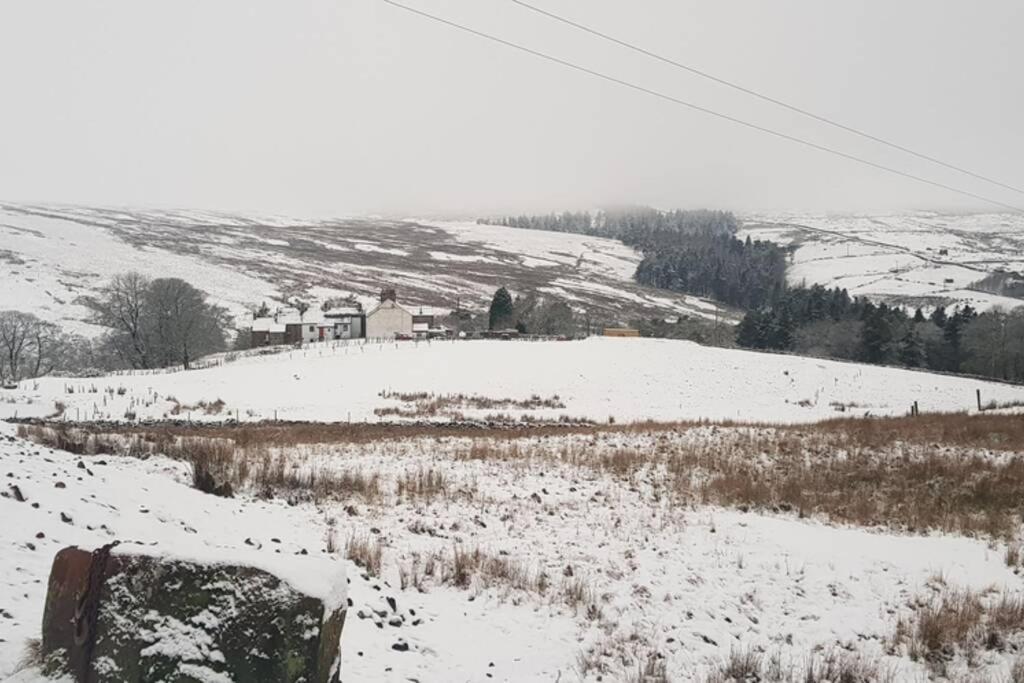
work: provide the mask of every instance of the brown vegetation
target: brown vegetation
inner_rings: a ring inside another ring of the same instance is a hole
[[[914,612],[898,621],[892,641],[894,648],[904,648],[912,660],[925,662],[935,672],[944,674],[948,663],[958,655],[964,656],[969,664],[973,664],[981,651],[1016,651],[1024,642],[1024,599],[1019,595],[991,592],[979,592],[950,588],[940,583],[935,596],[921,599],[911,605]]]
[[[510,410],[565,409],[565,405],[557,395],[547,398],[535,394],[526,399],[492,398],[477,395],[453,394],[436,394],[424,392],[407,393],[386,391],[380,391],[379,397],[394,400],[411,405],[404,407],[395,406],[378,408],[373,413],[379,417],[395,416],[406,418],[431,418],[440,416],[455,420],[465,420],[462,410]]]
[[[705,679],[707,683],[744,683],[756,681],[766,683],[896,683],[895,672],[883,666],[877,660],[842,650],[827,650],[810,654],[802,666],[784,666],[778,657],[768,657],[749,650],[733,650],[717,671]]]
[[[345,557],[363,569],[371,576],[379,576],[381,571],[383,550],[382,544],[378,538],[369,535],[353,536],[347,540],[345,548]]]
[[[922,532],[933,529],[1011,538],[1020,527],[1024,478],[1024,421],[1018,416],[959,414],[910,418],[839,419],[813,425],[774,428],[725,426],[693,423],[613,425],[521,425],[504,429],[462,424],[426,425],[287,424],[265,423],[238,425],[165,425],[122,427],[21,426],[21,433],[47,445],[77,453],[108,452],[135,455],[161,453],[195,462],[196,455],[182,452],[184,445],[217,441],[234,444],[236,462],[229,467],[220,453],[209,456],[219,477],[227,477],[235,491],[254,481],[263,492],[311,490],[316,497],[377,496],[380,483],[358,472],[340,473],[301,468],[283,460],[266,463],[268,448],[285,449],[303,444],[400,443],[415,438],[461,438],[451,451],[456,460],[477,460],[551,458],[620,478],[644,477],[682,502],[695,502],[823,516],[838,522]],[[407,499],[449,494],[450,484],[439,469],[406,473],[397,483],[398,495]],[[641,434],[651,446],[621,445],[602,447],[618,434]],[[1019,551],[1007,550],[1007,563],[1020,562]]]

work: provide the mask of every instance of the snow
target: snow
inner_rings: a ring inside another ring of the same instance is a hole
[[[632,278],[642,255],[614,240],[463,223],[403,222],[369,218],[293,219],[280,217],[180,210],[168,211],[0,204],[0,268],[5,286],[0,292],[0,308],[30,311],[82,334],[97,335],[104,331],[90,323],[84,297],[93,296],[112,276],[134,268],[153,277],[179,277],[196,285],[237,316],[261,302],[271,303],[298,296],[316,306],[330,297],[376,296],[382,286],[397,286],[402,302],[452,308],[458,303],[470,309],[485,310],[497,282],[522,283],[539,292],[558,276],[569,280],[569,298],[593,312],[625,320],[651,312],[703,315],[719,309],[714,303],[694,297],[676,296],[637,285]],[[722,309],[720,318],[732,320],[737,316]]]
[[[119,239],[102,227],[46,216],[27,216],[0,204],[0,246],[17,255],[24,263],[12,264],[0,259],[3,286],[0,290],[0,310],[9,309],[29,311],[47,320],[58,322],[75,332],[94,336],[103,330],[84,322],[88,317],[88,311],[80,301],[81,296],[93,293],[114,275],[133,270],[157,276],[178,277],[201,285],[214,301],[237,313],[252,301],[272,296],[276,288],[229,267],[210,264],[187,256],[155,249],[138,249]]]
[[[481,244],[514,257],[520,257],[525,265],[543,267],[558,264],[575,266],[579,260],[582,270],[611,275],[619,279],[630,280],[641,258],[639,253],[617,241],[576,234],[513,228],[462,221],[442,221],[418,219],[410,219],[417,223],[442,229],[454,236],[459,241],[471,244]]]
[[[137,552],[205,562],[246,563],[269,571],[300,591],[325,600],[332,608],[344,603],[347,588],[345,564],[322,553],[322,532],[314,510],[293,508],[284,503],[218,498],[191,489],[187,465],[162,458],[143,460],[113,456],[83,458],[29,444],[13,437],[14,428],[0,421],[0,471],[10,474],[2,484],[5,495],[12,484],[17,485],[27,500],[21,504],[8,495],[0,498],[0,542],[4,550],[0,559],[0,605],[14,616],[0,620],[0,679],[10,673],[28,638],[38,637],[49,570],[55,551],[72,544],[89,550],[117,539],[123,542],[114,552]],[[259,551],[243,543],[247,537],[261,543]],[[71,518],[70,524],[61,521],[61,512]],[[311,555],[298,554],[305,548]]]
[[[435,500],[407,500],[386,492],[379,501],[350,497],[292,505],[243,494],[233,500],[204,495],[188,487],[186,466],[163,458],[79,457],[6,438],[14,428],[0,423],[0,471],[11,472],[28,501],[0,498],[0,516],[18,523],[0,525],[0,598],[11,619],[0,619],[0,678],[10,673],[26,639],[37,636],[53,552],[69,543],[89,547],[115,539],[131,539],[176,553],[188,546],[196,558],[229,557],[278,563],[301,559],[348,571],[352,602],[343,631],[341,657],[343,679],[364,681],[439,680],[597,680],[595,671],[580,671],[580,656],[592,648],[609,651],[603,680],[622,680],[634,657],[661,651],[674,681],[698,681],[736,648],[769,652],[799,666],[816,647],[841,647],[873,655],[898,668],[900,681],[924,679],[923,666],[884,652],[897,616],[939,576],[951,586],[1020,592],[1020,579],[1003,563],[1004,544],[943,534],[916,536],[834,525],[789,514],[754,514],[704,505],[672,504],[642,470],[623,480],[544,453],[576,453],[585,458],[626,448],[646,450],[719,440],[724,428],[706,427],[667,434],[633,433],[520,438],[495,442],[530,458],[471,460],[459,456],[473,441],[467,438],[434,438],[302,447],[282,450],[294,467],[381,474],[389,491],[400,474],[434,466],[445,471],[449,493]],[[427,582],[423,591],[400,587],[399,568],[430,552],[450,553],[454,547],[474,548],[524,562],[530,571],[546,571],[553,587],[544,595],[477,581],[464,590]],[[361,570],[324,552],[328,529],[337,529],[342,544],[351,534],[377,537],[384,545],[384,570],[381,577],[366,577]],[[556,599],[567,567],[590,588],[603,616],[595,618]],[[140,625],[154,634],[154,648],[179,646],[192,630],[189,624],[157,622]],[[217,675],[201,663],[216,661],[216,650],[193,639],[195,675]],[[983,663],[994,678],[1006,670],[999,658]],[[29,672],[12,680],[37,683]],[[391,649],[399,641],[410,646],[406,653]],[[60,521],[61,511],[73,518],[69,525]],[[316,559],[295,555],[306,548]]]
[[[977,407],[976,391],[980,389],[983,401],[1024,402],[1024,387],[954,376],[802,357],[706,347],[680,340],[596,338],[579,341],[450,341],[367,343],[362,340],[319,343],[269,356],[251,356],[206,369],[156,374],[127,374],[85,379],[51,377],[22,382],[17,390],[0,391],[0,416],[49,414],[57,401],[65,404],[64,418],[121,420],[130,412],[140,419],[245,420],[275,419],[334,421],[376,421],[375,409],[396,406],[396,401],[379,396],[383,391],[475,395],[495,399],[559,396],[566,408],[529,411],[534,417],[552,419],[566,416],[604,422],[613,417],[618,421],[734,420],[743,422],[806,423],[829,418],[866,415],[905,415],[916,400],[922,412],[968,411]],[[209,416],[197,408],[171,414],[176,405],[190,406],[224,401],[224,411]],[[466,416],[483,418],[493,410],[465,410]]]
[[[787,276],[791,285],[804,283],[846,288],[854,295],[861,295],[911,307],[968,304],[982,311],[997,306],[1008,308],[1024,305],[1024,300],[973,290],[970,286],[998,270],[1024,272],[1024,218],[1014,214],[976,214],[950,215],[927,212],[888,215],[771,214],[745,216],[740,236],[772,241],[796,248]]]
[[[300,593],[321,600],[328,614],[344,606],[347,595],[346,573],[342,564],[323,558],[302,556],[296,557],[245,549],[217,547],[204,544],[199,545],[190,539],[173,538],[158,544],[135,542],[125,542],[116,547],[111,553],[157,556],[205,565],[226,565],[239,564],[259,569],[274,575]]]

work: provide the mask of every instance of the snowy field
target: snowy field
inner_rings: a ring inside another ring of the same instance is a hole
[[[268,419],[343,422],[377,421],[382,410],[389,420],[414,410],[417,402],[396,394],[462,395],[469,398],[450,407],[459,417],[480,419],[497,414],[553,420],[566,416],[599,422],[664,421],[709,419],[778,423],[810,422],[833,417],[906,414],[916,400],[922,412],[954,412],[977,408],[976,390],[981,390],[983,402],[1004,404],[1024,401],[1024,387],[891,368],[699,346],[685,341],[642,339],[592,338],[581,341],[448,341],[371,344],[325,343],[275,355],[243,358],[210,369],[72,379],[53,377],[22,381],[17,390],[0,390],[0,416],[44,416],[54,413],[57,402],[64,404],[63,418],[74,420],[174,419],[250,421]],[[448,421],[450,414],[411,416]],[[533,396],[549,401],[542,405],[526,405]]]
[[[152,277],[179,277],[206,291],[213,300],[239,315],[264,301],[271,302],[297,297],[313,302],[351,295],[372,302],[384,285],[397,287],[402,302],[452,309],[457,305],[484,310],[495,289],[501,285],[556,295],[600,320],[616,323],[649,316],[686,315],[713,319],[718,306],[705,300],[641,287],[631,280],[641,255],[615,240],[454,222],[342,218],[312,219],[186,211],[121,210],[78,207],[48,207],[0,204],[0,308],[30,311],[79,333],[94,334],[101,331],[87,323],[88,312],[82,301],[115,275],[133,268]],[[730,321],[735,315],[719,310],[719,318]]]
[[[920,212],[900,215],[853,215],[789,214],[744,216],[741,236],[767,240],[796,248],[788,273],[790,284],[804,283],[846,288],[852,293],[907,306],[970,305],[982,311],[998,305],[1007,308],[1024,305],[1024,300],[978,290],[975,284],[996,271],[1024,273],[1024,217],[1011,214],[975,214],[957,215]]]
[[[616,468],[614,458],[625,451],[665,454],[727,442],[729,431],[710,427],[667,433],[607,433],[478,441],[470,438],[424,438],[266,449],[265,454],[329,482],[331,472],[365,483],[323,498],[257,497],[249,490],[230,500],[200,493],[189,487],[189,466],[160,457],[74,456],[13,437],[14,428],[0,423],[0,470],[6,473],[0,514],[7,522],[0,527],[0,679],[13,671],[28,638],[37,637],[52,554],[69,543],[91,548],[116,538],[156,544],[152,550],[192,546],[223,554],[297,556],[304,551],[345,565],[353,604],[342,637],[343,681],[704,681],[736,652],[755,652],[796,675],[815,657],[854,658],[909,682],[929,680],[928,667],[890,645],[897,620],[943,587],[1023,594],[1022,579],[1004,561],[1006,544],[937,533],[922,536],[830,524],[791,513],[743,512],[676,498],[662,470],[640,466]],[[986,651],[974,657],[972,679],[954,677],[968,666],[960,657],[946,663],[951,680],[1008,680],[1012,655]],[[363,539],[380,552],[379,567],[359,566],[346,558],[346,543]],[[455,552],[484,558],[462,581],[451,573]],[[662,666],[664,677],[643,679],[638,674],[650,666]],[[40,680],[30,671],[11,678],[22,683]],[[25,502],[10,495],[16,485]]]

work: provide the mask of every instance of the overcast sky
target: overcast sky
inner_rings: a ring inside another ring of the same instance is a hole
[[[0,200],[263,210],[290,213],[466,213],[596,207],[625,202],[745,210],[869,210],[983,207],[977,202],[780,141],[469,36],[374,0],[178,0],[158,3],[135,0],[4,0],[0,5]],[[1024,186],[1024,4],[1018,0],[861,0],[850,2],[811,0],[530,0],[536,4],[686,63],[1017,186]],[[996,198],[1023,205],[1024,198],[816,124],[539,17],[507,0],[402,0],[411,5],[684,99]]]

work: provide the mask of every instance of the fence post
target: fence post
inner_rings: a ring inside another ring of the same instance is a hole
[[[981,399],[981,396],[980,389],[977,389],[976,391],[978,412],[982,412],[983,411]]]

